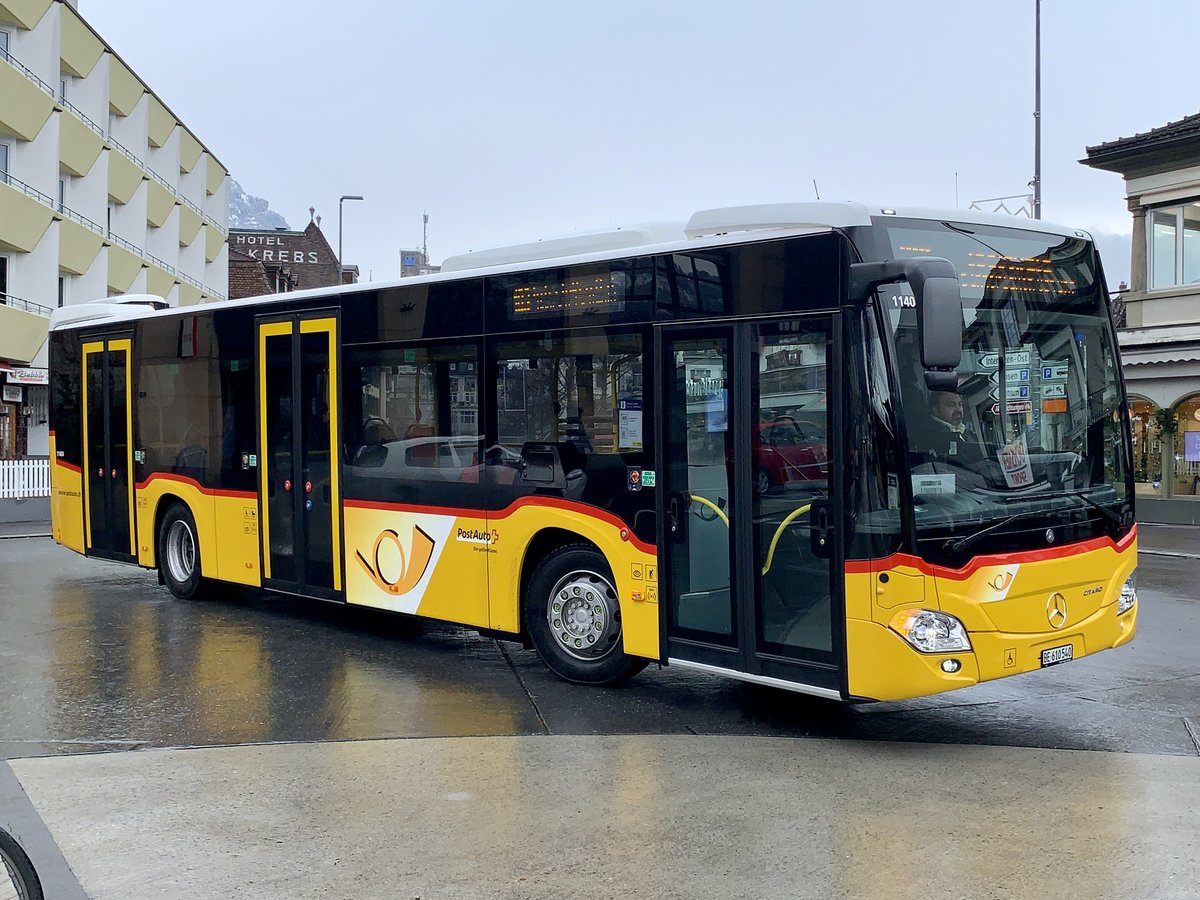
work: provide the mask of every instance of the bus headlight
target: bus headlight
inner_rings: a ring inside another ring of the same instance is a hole
[[[1136,570],[1133,571],[1122,587],[1117,606],[1117,615],[1120,616],[1132,609],[1136,602]]]
[[[898,612],[891,621],[890,627],[916,649],[925,653],[940,653],[972,650],[962,623],[954,617],[940,612],[921,609],[909,609]]]

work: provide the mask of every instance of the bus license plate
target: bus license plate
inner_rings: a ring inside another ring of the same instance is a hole
[[[1073,645],[1069,644],[1062,646],[1048,649],[1041,651],[1041,666],[1045,667],[1073,660]]]

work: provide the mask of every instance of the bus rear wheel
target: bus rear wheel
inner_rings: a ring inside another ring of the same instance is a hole
[[[187,506],[181,503],[175,503],[167,510],[160,525],[157,551],[160,571],[164,582],[172,594],[179,599],[194,599],[199,595],[204,583],[201,573],[199,546],[194,518]]]
[[[611,571],[603,555],[588,546],[572,545],[555,550],[537,566],[530,580],[524,606],[526,630],[540,656],[555,674],[569,682],[596,685],[618,684],[644,668],[646,661],[626,655],[623,649],[620,606]]]

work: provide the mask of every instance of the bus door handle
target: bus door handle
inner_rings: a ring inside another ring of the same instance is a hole
[[[667,508],[667,528],[669,535],[678,541],[682,541],[686,538],[685,527],[687,511],[687,503],[683,494],[673,492],[668,495]]]
[[[827,499],[818,499],[812,501],[809,513],[811,542],[811,551],[814,556],[820,558],[829,558],[832,554],[832,546],[834,531],[831,501]]]

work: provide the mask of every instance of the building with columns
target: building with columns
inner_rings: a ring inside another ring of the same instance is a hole
[[[1133,222],[1130,289],[1124,294],[1126,320],[1119,336],[1133,419],[1135,470],[1139,496],[1139,518],[1145,521],[1200,524],[1200,112],[1149,131],[1087,148],[1082,164],[1122,175]]]
[[[0,412],[16,426],[0,432],[12,436],[0,453],[43,455],[48,447],[44,416],[46,386],[30,383],[45,366],[48,317],[54,307],[128,293],[151,293],[179,306],[224,299],[227,291],[228,172],[222,163],[82,17],[74,0],[0,0],[0,379],[6,397],[22,396]],[[24,369],[24,383],[10,385],[2,370]]]

